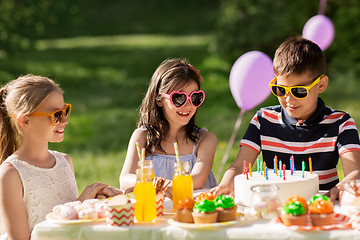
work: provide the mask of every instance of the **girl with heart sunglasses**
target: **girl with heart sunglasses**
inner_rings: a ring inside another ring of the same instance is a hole
[[[129,142],[127,154],[120,176],[120,186],[123,191],[133,187],[136,182],[136,169],[138,165],[138,156],[136,147],[136,143],[139,143],[139,147],[146,149],[146,159],[153,162],[153,169],[156,177],[162,177],[171,180],[174,173],[174,164],[176,160],[173,142],[177,142],[179,147],[180,161],[186,161],[190,163],[190,169],[194,185],[194,189],[209,188],[217,185],[216,180],[211,170],[214,158],[217,141],[215,135],[204,128],[199,128],[195,123],[197,108],[201,106],[205,98],[205,92],[199,88],[203,80],[198,70],[186,60],[180,59],[169,59],[162,62],[153,74],[145,97],[140,108],[140,118],[138,123],[138,127],[134,132]]]

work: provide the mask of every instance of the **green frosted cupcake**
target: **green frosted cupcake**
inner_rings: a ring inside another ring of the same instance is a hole
[[[218,214],[217,221],[220,222],[232,221],[236,220],[237,208],[237,206],[236,206],[233,198],[227,195],[219,195],[215,200],[216,210],[217,208]]]
[[[195,224],[210,223],[214,223],[217,221],[217,217],[218,213],[216,210],[216,206],[214,201],[204,200],[201,201],[196,203],[195,204],[192,213]]]

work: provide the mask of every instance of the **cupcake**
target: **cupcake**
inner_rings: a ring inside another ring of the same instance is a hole
[[[307,213],[307,211],[308,205],[305,199],[304,198],[297,195],[294,195],[290,197],[285,204],[285,206],[293,202],[300,202],[302,205],[306,210]]]
[[[105,212],[106,220],[106,224],[109,226],[130,226],[134,224],[134,201],[130,201],[130,199],[125,195],[118,195],[109,200],[109,202],[105,205],[106,207]]]
[[[313,195],[311,199],[308,201],[308,205],[309,205],[314,201],[318,199],[321,199],[331,202],[330,198],[324,195],[322,195],[318,193],[318,194]]]
[[[176,211],[175,219],[179,222],[190,223],[194,223],[193,217],[192,214],[195,201],[191,198],[186,198],[179,201],[178,208]]]
[[[211,201],[215,200],[216,197],[212,194],[214,193],[208,192],[204,192],[200,194],[196,197],[195,202],[199,202],[203,200],[207,200]]]
[[[215,202],[214,201],[210,201],[205,199],[199,202],[195,203],[192,214],[195,224],[208,223],[214,223],[217,221],[217,217],[218,213],[216,210]]]
[[[217,208],[218,214],[217,221],[220,222],[233,221],[236,219],[237,207],[234,202],[233,198],[227,195],[219,195],[215,200],[216,210]]]
[[[302,202],[298,201],[294,201],[296,202],[291,202],[286,204],[281,214],[281,218],[283,222],[284,225],[288,226],[295,225],[302,226],[306,225],[307,221],[307,210],[304,206]]]
[[[317,226],[330,225],[334,223],[334,215],[333,206],[331,202],[320,197],[310,203],[308,208],[310,213],[311,223],[312,221],[313,226]]]

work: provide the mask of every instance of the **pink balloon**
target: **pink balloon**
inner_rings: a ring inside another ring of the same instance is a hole
[[[328,48],[331,44],[333,40],[335,31],[334,25],[333,24],[329,18],[323,15],[316,15],[309,19],[304,26],[302,34],[304,38],[306,38],[316,43],[323,51]]]
[[[250,110],[258,105],[264,101],[269,95],[271,91],[268,85],[274,76],[272,64],[272,60],[265,54],[259,51],[251,51],[240,56],[233,65],[231,69],[229,80],[230,88],[232,94],[239,108],[245,111]]]

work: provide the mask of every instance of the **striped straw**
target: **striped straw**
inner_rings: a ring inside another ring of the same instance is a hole
[[[181,176],[182,174],[182,172],[180,162],[179,153],[178,146],[177,142],[174,142],[174,146],[176,158],[180,174]]]
[[[139,161],[141,161],[141,157],[142,159],[141,154],[139,143],[139,142],[136,142],[137,154],[138,152]]]

